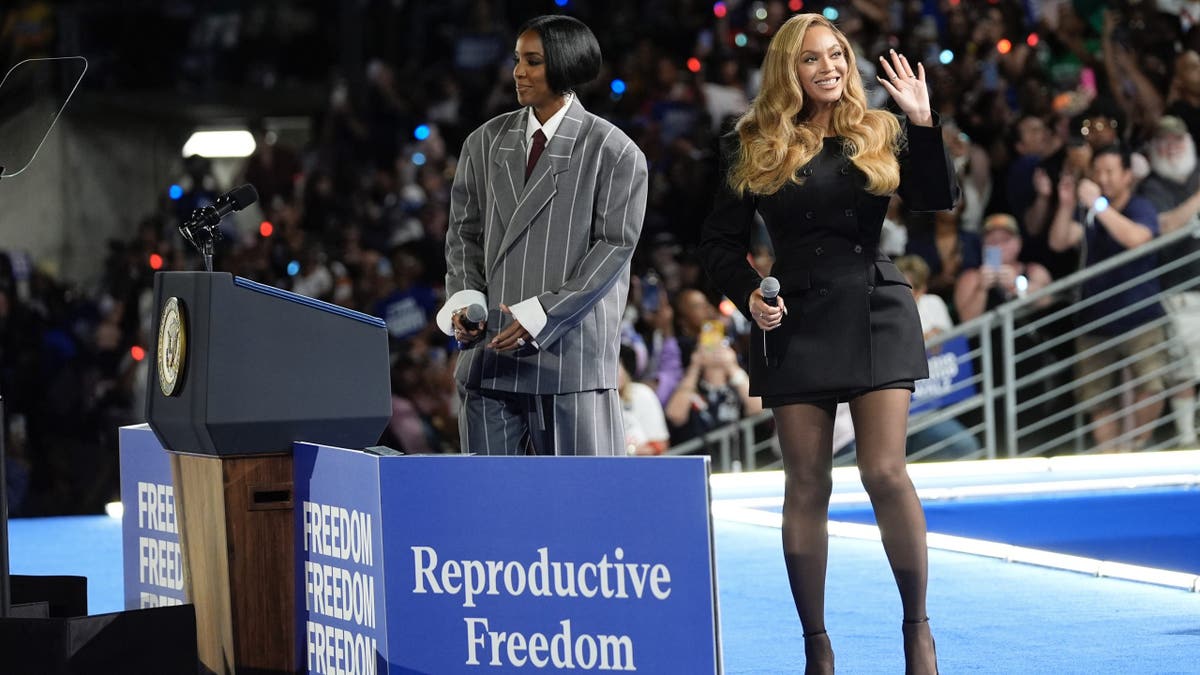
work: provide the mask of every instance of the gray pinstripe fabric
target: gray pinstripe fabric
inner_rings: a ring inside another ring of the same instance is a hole
[[[523,455],[528,453],[540,455],[611,455],[624,454],[624,433],[620,400],[616,390],[608,389],[550,395],[540,395],[460,388],[463,404],[459,414],[460,437],[465,451],[483,455]]]
[[[464,143],[452,189],[450,221],[447,239],[447,297],[467,288],[485,293],[489,300],[487,336],[459,357],[455,378],[468,389],[533,394],[559,394],[616,388],[620,322],[628,291],[629,263],[640,234],[646,204],[647,166],[644,155],[624,133],[608,122],[587,112],[575,97],[528,181],[524,181],[526,109],[498,116],[473,132]],[[482,346],[512,320],[500,312],[499,304],[513,305],[536,295],[546,314],[548,323],[536,337],[539,347],[501,354]]]

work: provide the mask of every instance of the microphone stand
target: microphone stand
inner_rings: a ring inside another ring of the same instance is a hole
[[[222,238],[219,227],[220,217],[212,206],[195,209],[188,220],[179,226],[182,236],[200,252],[203,258],[207,272],[213,272],[213,261],[214,243]]]

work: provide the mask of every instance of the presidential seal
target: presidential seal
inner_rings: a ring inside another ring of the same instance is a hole
[[[165,396],[172,396],[178,392],[182,378],[186,355],[187,337],[184,307],[177,297],[170,297],[165,301],[160,318],[157,352],[157,369],[160,389]]]

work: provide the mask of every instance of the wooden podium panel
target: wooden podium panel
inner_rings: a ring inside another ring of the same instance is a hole
[[[184,570],[186,599],[195,605],[200,661],[213,673],[295,673],[300,665],[295,641],[294,526],[291,454],[220,457],[170,453]]]

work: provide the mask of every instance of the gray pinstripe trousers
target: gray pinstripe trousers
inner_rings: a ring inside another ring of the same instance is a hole
[[[616,390],[605,389],[559,394],[531,394],[469,388],[458,385],[462,405],[458,416],[462,452],[483,455],[624,455],[624,433],[621,404]]]

